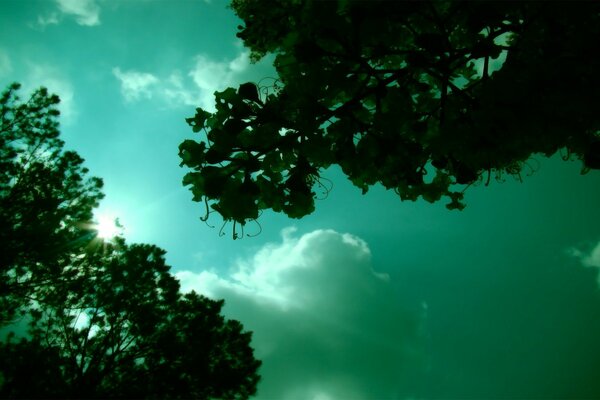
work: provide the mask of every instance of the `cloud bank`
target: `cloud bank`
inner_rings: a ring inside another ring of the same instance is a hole
[[[60,12],[66,15],[71,16],[74,18],[77,24],[85,26],[93,26],[100,25],[100,7],[96,4],[95,0],[56,0]]]
[[[212,113],[215,109],[214,92],[223,90],[230,86],[234,87],[246,81],[257,80],[264,77],[265,70],[269,68],[269,61],[262,61],[251,67],[248,50],[241,49],[234,58],[217,61],[204,54],[200,54],[194,57],[191,68],[185,73],[175,70],[161,77],[151,73],[131,70],[122,73],[118,67],[113,69],[113,74],[121,81],[122,93],[126,100],[131,102],[140,100],[153,98],[162,99],[172,106],[189,106],[200,107]]]
[[[100,8],[96,1],[97,0],[54,0],[59,11],[55,11],[42,15],[38,15],[37,21],[29,26],[35,29],[43,29],[50,25],[58,25],[65,18],[72,17],[77,24],[84,26],[96,26],[100,25]]]
[[[282,242],[267,244],[249,259],[238,261],[229,276],[223,278],[214,272],[201,272],[181,271],[176,274],[184,291],[194,290],[213,298],[224,298],[226,302],[224,311],[227,316],[242,321],[247,329],[254,332],[253,343],[257,357],[263,361],[258,398],[269,399],[339,399],[402,398],[411,394],[408,386],[411,379],[425,364],[421,353],[422,317],[406,312],[399,304],[389,277],[372,271],[368,245],[358,237],[329,230],[319,230],[297,237],[291,228],[282,233]]]
[[[117,67],[112,69],[113,75],[119,80],[122,94],[126,101],[131,102],[144,98],[151,98],[153,94],[153,88],[158,82],[158,78],[149,73],[134,71],[121,71],[121,69]]]
[[[203,55],[196,56],[194,66],[188,74],[192,79],[195,84],[198,91],[199,101],[196,105],[209,111],[214,111],[215,109],[213,93],[218,90],[224,90],[226,87],[241,83],[240,80],[241,76],[246,70],[250,64],[248,49],[240,52],[236,58],[228,61],[214,61]],[[185,98],[180,99],[185,101]]]

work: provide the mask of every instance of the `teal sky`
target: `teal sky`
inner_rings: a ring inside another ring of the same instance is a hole
[[[317,212],[299,221],[266,212],[261,218],[262,234],[233,242],[229,226],[224,237],[218,235],[220,224],[215,216],[208,222],[218,226],[212,230],[199,220],[204,210],[180,184],[185,171],[179,167],[178,144],[195,135],[185,122],[197,106],[211,107],[213,91],[274,75],[269,59],[251,66],[247,52],[234,36],[239,22],[223,1],[179,0],[0,0],[0,86],[16,81],[23,83],[26,93],[43,84],[62,98],[62,134],[67,146],[84,157],[92,174],[104,178],[106,196],[100,211],[121,218],[128,241],[156,244],[168,251],[167,258],[186,290],[193,289],[226,300],[225,312],[254,332],[254,346],[263,363],[258,399],[486,398],[600,398],[600,296],[598,276],[600,262],[600,172],[580,175],[581,162],[538,157],[530,163],[540,168],[521,183],[513,179],[467,190],[465,211],[446,211],[444,204],[404,203],[393,193],[376,186],[363,197],[335,167],[323,174],[335,184],[327,199],[317,202]]]

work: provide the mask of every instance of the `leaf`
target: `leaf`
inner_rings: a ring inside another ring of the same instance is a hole
[[[200,172],[203,180],[204,190],[204,195],[212,199],[220,197],[224,190],[229,180],[229,178],[220,168],[208,166],[203,168]]]
[[[276,151],[272,151],[265,155],[263,159],[262,166],[266,174],[270,175],[281,172],[287,167],[286,163],[282,159],[280,153]]]
[[[251,82],[247,82],[240,85],[238,89],[238,94],[241,98],[259,103],[261,102],[260,100],[257,85]]]
[[[591,144],[586,152],[584,156],[584,163],[587,168],[596,169],[600,169],[600,141],[596,141]]]
[[[206,121],[212,114],[200,108],[197,108],[195,116],[191,118],[187,118],[186,121],[192,128],[194,132],[198,132],[205,127]]]
[[[312,193],[304,191],[292,191],[287,198],[287,204],[284,205],[283,209],[286,214],[291,218],[301,218],[313,212],[314,210],[314,199]]]
[[[235,99],[237,96],[236,90],[230,87],[220,92],[219,91],[215,92],[215,97],[218,103],[232,103]]]
[[[462,201],[464,197],[464,193],[455,192],[451,192],[447,195],[451,198],[451,202],[446,205],[446,207],[450,210],[462,210],[465,208],[465,204]]]
[[[205,153],[206,145],[203,141],[199,143],[193,140],[188,140],[183,141],[179,146],[179,155],[182,160],[179,166],[185,165],[191,168],[194,168],[203,164],[205,160]]]
[[[192,185],[191,189],[194,196],[192,201],[201,201],[205,193],[204,190],[204,178],[201,172],[190,172],[185,175],[181,183],[185,186]]]

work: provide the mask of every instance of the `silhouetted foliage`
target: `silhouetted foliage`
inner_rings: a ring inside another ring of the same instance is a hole
[[[216,113],[198,109],[195,116],[186,120],[195,132],[204,132],[206,136],[180,144],[181,164],[191,169],[182,182],[191,188],[194,201],[205,202],[206,216],[215,210],[227,221],[243,225],[259,216],[261,210],[270,209],[296,219],[313,212],[316,192],[328,189],[320,173],[335,163],[363,193],[377,183],[398,193],[402,200],[424,199],[432,203],[447,197],[449,209],[464,209],[463,191],[471,185],[510,175],[520,178],[536,169],[528,160],[535,154],[550,156],[561,150],[565,159],[572,156],[583,160],[584,170],[600,167],[600,115],[597,111],[600,89],[600,54],[595,50],[600,31],[600,3],[415,1],[409,2],[345,0],[331,1],[232,1],[232,8],[244,23],[237,34],[251,50],[254,61],[274,52],[278,77],[216,92]]]
[[[250,344],[251,336],[238,321],[226,319],[220,314],[223,302],[209,299],[192,292],[181,296],[178,282],[170,273],[164,259],[164,251],[152,245],[128,245],[120,238],[105,247],[103,251],[91,251],[77,256],[72,265],[78,272],[65,286],[38,287],[34,294],[36,302],[28,311],[29,324],[28,337],[18,341],[12,340],[0,345],[0,371],[3,383],[0,387],[0,397],[24,397],[101,398],[247,398],[254,393],[259,378],[257,372],[260,362],[254,359]],[[29,367],[38,361],[35,368]]]
[[[88,171],[83,165],[83,160],[76,152],[62,150],[64,143],[59,137],[58,109],[59,97],[51,94],[44,88],[35,91],[27,101],[21,101],[17,94],[20,85],[15,83],[9,86],[0,96],[0,321],[10,319],[20,299],[26,299],[32,287],[56,278],[65,264],[65,257],[77,250],[90,234],[89,223],[93,216],[93,211],[102,196],[102,179],[85,177]]]
[[[245,332],[240,322],[226,319],[220,314],[224,301],[216,301],[194,293],[180,294],[178,281],[171,275],[164,259],[165,252],[156,246],[141,244],[129,245],[120,237],[105,241],[98,238],[92,221],[93,211],[102,197],[102,180],[87,177],[82,158],[73,152],[64,152],[58,129],[58,97],[40,88],[23,104],[16,95],[19,85],[14,83],[3,94],[0,103],[1,127],[0,146],[0,328],[19,332],[18,325],[27,324],[27,331],[0,339],[0,398],[212,398],[245,399],[256,392],[260,362],[255,359],[250,345],[251,333]]]

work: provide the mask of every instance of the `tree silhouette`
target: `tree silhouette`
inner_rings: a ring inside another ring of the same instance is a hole
[[[180,295],[178,282],[170,273],[164,259],[164,251],[152,245],[127,245],[123,239],[116,239],[116,243],[108,245],[103,251],[92,251],[76,256],[71,266],[79,272],[64,286],[38,287],[34,294],[37,303],[29,311],[29,336],[25,339],[8,341],[0,346],[0,368],[4,382],[0,390],[0,397],[20,397],[115,398],[247,398],[255,392],[260,362],[254,359],[250,344],[251,336],[238,321],[225,319],[220,313],[223,303],[192,293]],[[38,366],[31,370],[30,365],[37,362]]]
[[[375,183],[395,191],[402,200],[424,199],[432,203],[446,197],[449,209],[464,209],[463,194],[468,186],[511,175],[519,179],[537,169],[530,159],[535,154],[550,156],[561,150],[564,159],[575,157],[583,160],[583,171],[600,168],[600,117],[596,109],[600,87],[600,57],[594,47],[600,34],[600,3],[594,2],[572,4],[549,2],[477,2],[443,1],[401,2],[347,0],[315,2],[232,0],[232,8],[243,21],[238,34],[256,61],[268,53],[276,54],[274,65],[279,77],[215,92],[216,113],[197,108],[195,116],[186,120],[195,132],[204,132],[200,138],[185,140],[180,146],[181,165],[191,169],[182,182],[191,189],[194,201],[205,203],[205,220],[214,210],[235,227],[256,219],[262,210],[270,209],[296,219],[313,212],[316,191],[329,189],[320,174],[330,165],[339,165],[350,181],[365,193]]]
[[[35,91],[27,101],[21,101],[17,93],[20,85],[14,82],[0,96],[0,322],[10,319],[19,303],[26,300],[32,288],[60,275],[60,271],[65,265],[65,257],[77,249],[90,234],[89,223],[93,216],[93,211],[102,196],[102,179],[85,177],[88,171],[83,165],[83,159],[75,152],[63,150],[64,143],[59,137],[58,109],[59,97],[51,94],[44,88]]]
[[[59,135],[56,106],[60,100],[43,88],[36,91],[26,103],[17,97],[18,84],[12,84],[2,95],[0,102],[0,315],[0,327],[17,332],[15,323],[26,323],[28,330],[18,338],[12,333],[0,340],[0,398],[214,398],[245,399],[256,392],[260,362],[255,359],[250,345],[251,333],[245,332],[240,322],[226,319],[220,314],[224,301],[215,301],[194,293],[180,294],[178,281],[170,274],[164,258],[164,250],[148,244],[128,244],[120,237],[107,241],[97,238],[92,219],[94,209],[103,196],[101,179],[87,177],[82,158],[73,152],[64,152]]]

